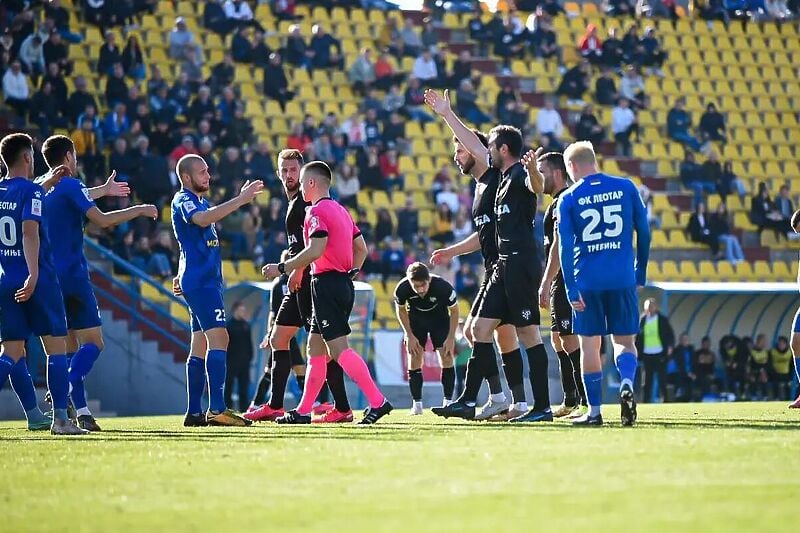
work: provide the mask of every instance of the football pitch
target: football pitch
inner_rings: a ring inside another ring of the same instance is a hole
[[[783,403],[640,405],[637,427],[621,428],[616,405],[605,406],[606,427],[576,429],[561,423],[524,427],[495,423],[472,423],[437,418],[429,412],[419,418],[399,409],[376,426],[279,426],[264,423],[250,428],[182,428],[179,417],[101,419],[105,432],[78,439],[55,439],[46,434],[26,432],[21,422],[0,423],[0,491],[1,531],[451,531],[556,531],[577,530],[794,531],[800,497],[800,413],[789,411]]]

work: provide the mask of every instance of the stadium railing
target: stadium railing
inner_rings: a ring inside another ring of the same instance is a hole
[[[175,331],[183,331],[190,332],[190,325],[174,316],[162,306],[142,296],[142,286],[147,285],[166,298],[168,302],[176,303],[186,308],[185,302],[168,291],[157,281],[136,266],[124,260],[106,248],[91,239],[86,238],[85,245],[98,257],[109,262],[123,270],[126,275],[130,276],[130,282],[124,282],[104,270],[93,262],[89,262],[90,271],[95,273],[115,288],[125,293],[129,299],[129,303],[121,301],[111,292],[95,284],[95,289],[100,296],[116,302],[123,310],[129,313],[131,327],[136,327],[137,322],[141,322],[169,341],[179,346],[185,346],[186,341],[176,336]],[[160,318],[171,325],[171,331],[167,329],[141,312],[143,307],[153,312]]]

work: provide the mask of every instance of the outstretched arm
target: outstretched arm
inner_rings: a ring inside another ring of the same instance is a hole
[[[156,219],[158,218],[158,209],[153,205],[144,204],[106,213],[99,210],[96,206],[92,207],[87,211],[86,216],[93,222],[103,228],[113,227],[133,219],[141,216]]]
[[[436,113],[442,117],[455,136],[459,141],[476,160],[486,166],[488,159],[488,149],[481,141],[461,120],[451,108],[449,94],[449,90],[444,90],[444,96],[439,95],[436,91],[429,89],[425,91],[425,101]]]
[[[540,194],[544,192],[544,176],[539,172],[537,164],[537,159],[544,151],[542,147],[538,147],[536,151],[530,150],[524,155],[521,161],[526,169],[527,177],[525,183],[527,188],[532,192],[536,194]]]
[[[239,195],[228,201],[204,211],[197,211],[191,218],[191,222],[202,227],[207,227],[221,220],[253,200],[255,196],[263,190],[264,186],[262,180],[248,181],[243,186]]]
[[[111,174],[103,185],[91,188],[88,189],[90,198],[94,200],[107,196],[118,197],[126,197],[130,195],[130,188],[128,184],[124,182],[116,182],[116,172],[114,169]]]
[[[470,236],[457,243],[442,249],[434,250],[430,259],[431,264],[436,265],[449,263],[455,257],[471,253],[480,249],[480,244],[479,237],[477,232],[473,232]]]

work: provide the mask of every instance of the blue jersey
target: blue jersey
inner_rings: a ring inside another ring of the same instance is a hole
[[[71,177],[66,177],[46,193],[44,200],[47,213],[45,221],[55,264],[59,279],[63,283],[67,279],[85,279],[89,277],[88,265],[84,253],[84,223],[86,213],[96,204],[91,198],[88,188],[78,179]]]
[[[196,213],[209,210],[209,203],[186,189],[182,189],[175,194],[171,205],[173,230],[180,247],[179,274],[181,287],[184,292],[199,288],[217,288],[221,289],[223,284],[220,245],[218,237],[213,224],[204,228],[191,222],[192,218]]]
[[[22,229],[23,221],[35,221],[39,223],[39,280],[45,280],[56,276],[46,230],[43,224],[44,207],[43,203],[44,193],[42,187],[22,177],[0,179],[0,286],[8,287],[13,286],[21,287],[29,274],[23,251],[23,234]]]
[[[636,187],[630,180],[599,173],[584,177],[560,196],[558,224],[561,265],[569,300],[577,302],[581,291],[599,291],[625,289],[645,284],[650,242],[650,232],[644,204]],[[633,235],[634,229],[637,234],[636,255],[634,258]]]

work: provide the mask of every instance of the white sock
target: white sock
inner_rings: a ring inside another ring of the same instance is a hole
[[[601,414],[601,406],[591,406],[590,404],[589,408],[588,415],[593,417]]]
[[[631,388],[629,389],[633,390],[633,383],[630,379],[626,378],[624,379],[622,379],[620,385],[620,391],[626,384]]]
[[[518,402],[514,404],[513,408],[518,411],[526,411],[528,410],[528,406],[527,402]]]
[[[491,402],[506,402],[506,398],[505,393],[501,392],[496,394],[491,394],[490,397]]]
[[[88,407],[85,407],[77,409],[77,416],[91,415],[91,413]]]
[[[450,405],[455,402],[453,401],[455,400],[445,398],[443,401],[443,406],[445,407]]]
[[[417,408],[422,409],[423,403],[422,405],[422,401],[414,401],[413,404],[413,408]]]

